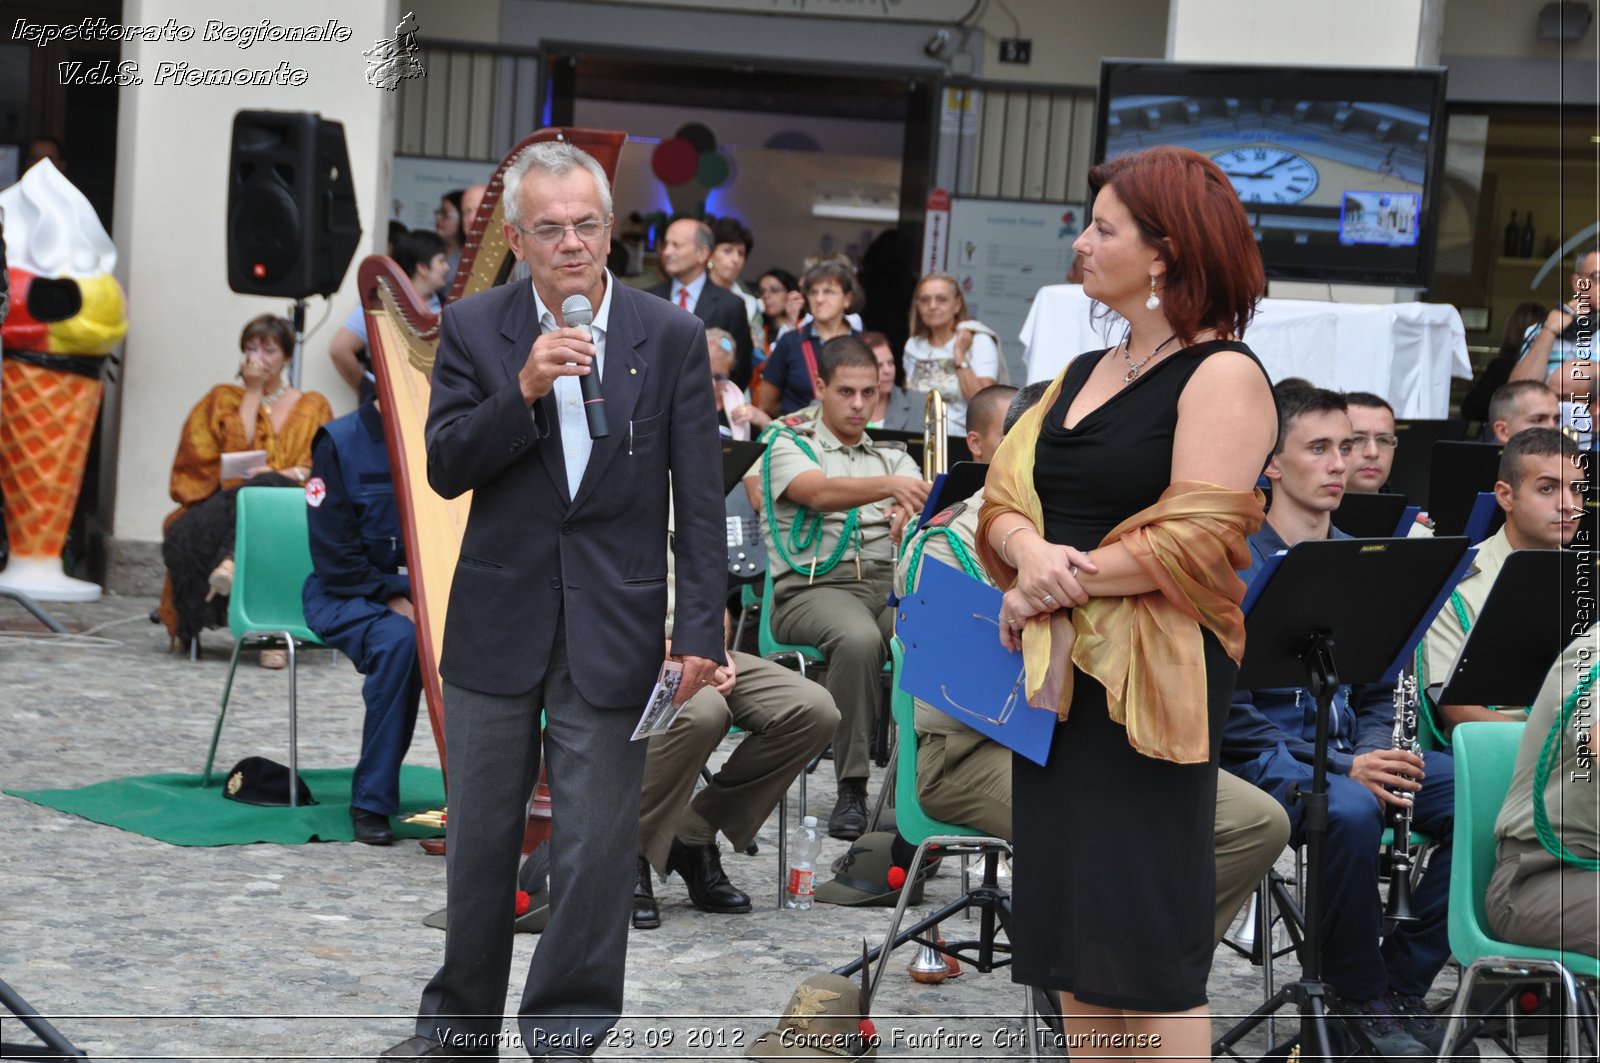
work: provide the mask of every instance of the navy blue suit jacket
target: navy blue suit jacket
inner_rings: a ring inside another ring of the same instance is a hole
[[[474,491],[451,593],[439,671],[452,684],[487,693],[509,695],[527,693],[543,680],[551,656],[558,614],[564,611],[571,672],[581,695],[592,704],[642,710],[663,658],[669,487],[675,509],[676,593],[675,652],[723,661],[726,553],[719,440],[704,329],[697,319],[613,279],[602,385],[611,435],[596,441],[582,481],[570,499],[554,398],[547,394],[530,408],[524,403],[517,377],[540,330],[530,283],[509,284],[455,302],[444,310],[426,433],[429,483],[446,499]]]
[[[729,332],[735,343],[735,361],[729,377],[742,389],[749,387],[753,366],[753,342],[745,302],[732,292],[717,285],[708,276],[692,312],[708,327],[720,327]],[[649,293],[671,303],[671,280],[648,289]]]

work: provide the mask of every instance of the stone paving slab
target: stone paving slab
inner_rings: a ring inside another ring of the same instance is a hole
[[[0,797],[0,976],[95,1060],[366,1059],[408,1035],[419,992],[441,958],[443,935],[419,922],[444,903],[444,862],[407,843],[385,848],[340,844],[175,847],[5,796]],[[24,639],[22,632],[42,631],[15,603],[0,597],[0,781],[5,788],[75,787],[123,775],[201,770],[232,645],[225,632],[208,632],[201,661],[166,654],[166,633],[146,620],[154,599],[109,596],[96,604],[48,606],[68,627],[106,641]],[[750,916],[714,916],[694,911],[677,879],[657,886],[664,926],[631,935],[626,1018],[600,1058],[735,1059],[774,1019],[801,978],[843,964],[887,928],[888,910],[818,906],[804,913],[776,909],[776,815],[759,836],[759,855],[724,855],[730,876],[757,900]],[[912,949],[896,954],[873,1006],[883,1058],[1020,1059],[1023,992],[1003,973],[967,973],[940,986],[917,986],[905,973]],[[361,678],[344,658],[318,651],[303,659],[300,674],[299,754],[302,767],[338,767],[356,762],[362,725]],[[287,761],[286,673],[265,671],[247,659],[240,671],[216,761],[224,769],[247,754]],[[1261,1002],[1261,970],[1220,948],[1210,982],[1215,1029]],[[959,895],[959,875],[947,870],[929,882],[925,908]],[[537,937],[517,936],[510,999],[514,1002]],[[438,766],[438,750],[421,720],[408,762]],[[819,815],[831,805],[832,771],[825,763],[809,788]],[[824,862],[844,852],[845,843],[825,839]],[[1454,988],[1449,968],[1434,987],[1438,999]],[[7,1039],[25,1039],[21,1025],[3,1016]],[[946,929],[946,938],[971,934],[973,923]],[[1287,960],[1278,961],[1279,982],[1295,973]]]

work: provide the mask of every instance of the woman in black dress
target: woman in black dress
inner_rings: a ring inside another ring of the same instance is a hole
[[[1007,590],[1001,614],[1002,642],[1026,656],[1030,703],[1061,715],[1046,768],[1019,757],[1014,760],[1015,874],[1014,979],[1060,991],[1068,1033],[1101,1035],[1079,1042],[1093,1053],[1210,1058],[1210,1030],[1205,989],[1213,950],[1214,860],[1212,845],[1218,746],[1243,643],[1242,584],[1233,571],[1246,562],[1245,536],[1260,526],[1263,501],[1254,486],[1274,443],[1277,423],[1267,375],[1238,339],[1264,289],[1263,269],[1247,219],[1227,178],[1211,161],[1188,149],[1159,148],[1098,166],[1091,173],[1092,219],[1073,247],[1083,258],[1085,291],[1128,322],[1118,345],[1073,359],[1039,405],[1012,430],[991,468],[978,541],[987,568]]]

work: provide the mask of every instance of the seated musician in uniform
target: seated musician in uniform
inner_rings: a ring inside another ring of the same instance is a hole
[[[830,742],[841,718],[827,689],[779,664],[734,649],[711,685],[689,698],[666,733],[650,737],[642,787],[637,878],[633,899],[632,924],[637,929],[654,929],[661,924],[650,873],[677,873],[684,881],[692,904],[701,911],[724,914],[750,913],[751,898],[732,884],[723,869],[716,835],[720,831],[739,852],[746,848],[804,766]],[[700,771],[733,725],[746,732],[721,768],[698,793],[692,793]],[[673,551],[668,551],[667,655],[671,657],[675,572]]]
[[[1007,840],[1012,840],[1012,751],[918,699],[915,706],[918,796],[927,812],[943,821],[965,825]],[[1288,844],[1289,819],[1277,802],[1251,785],[1224,773],[1219,774],[1215,833],[1217,892],[1216,939],[1221,940],[1239,909]],[[926,559],[933,558],[955,567],[968,569],[990,583],[975,550],[977,519],[984,495],[981,489],[966,500],[939,513],[904,546],[896,570],[896,593],[905,595]],[[1020,389],[995,384],[976,393],[968,404],[967,441],[975,461],[989,461],[1009,427],[1043,396],[1050,383],[1044,380]]]
[[[1600,956],[1600,791],[1595,779],[1591,741],[1593,722],[1591,697],[1597,664],[1596,628],[1592,625],[1573,641],[1552,667],[1533,704],[1520,744],[1510,787],[1495,825],[1497,864],[1486,891],[1485,910],[1490,929],[1500,941]],[[1535,802],[1543,806],[1550,830],[1542,833],[1536,825]],[[1546,743],[1557,730],[1561,734],[1554,755],[1544,753]]]
[[[1505,517],[1504,527],[1478,545],[1474,562],[1428,630],[1419,653],[1422,686],[1444,683],[1510,552],[1528,549],[1558,549],[1573,541],[1583,509],[1583,485],[1587,474],[1576,463],[1572,446],[1557,428],[1529,428],[1512,437],[1503,451],[1494,492]],[[1452,727],[1466,720],[1518,720],[1526,718],[1526,706],[1439,705],[1433,708],[1434,721],[1446,745]]]
[[[389,845],[394,837],[389,818],[399,809],[399,771],[412,737],[422,688],[409,577],[400,570],[405,563],[402,532],[377,402],[370,402],[320,428],[313,442],[311,473],[306,488],[312,570],[301,591],[307,625],[324,641],[346,654],[364,676],[365,719],[361,753],[353,776],[350,813],[357,841],[372,845]]]
[[[1530,428],[1558,428],[1560,423],[1560,401],[1556,392],[1541,381],[1519,380],[1503,385],[1493,393],[1489,401],[1488,423],[1494,442],[1506,443],[1514,436]]]
[[[1354,391],[1343,393],[1353,430],[1352,443],[1345,488],[1346,492],[1372,494],[1389,490],[1388,484],[1399,444],[1393,408],[1385,399],[1371,392]],[[1406,533],[1410,537],[1432,537],[1432,524],[1425,514],[1419,514]]]
[[[870,739],[880,707],[883,665],[887,659],[894,612],[885,605],[893,580],[894,544],[907,520],[919,513],[930,489],[903,448],[874,444],[864,429],[877,397],[878,366],[869,348],[856,336],[841,336],[827,342],[818,353],[815,389],[822,402],[820,417],[797,424],[778,422],[762,460],[766,484],[764,530],[774,584],[771,632],[783,642],[815,646],[825,657],[825,684],[843,718],[832,740],[838,795],[827,826],[830,836],[853,841],[865,831]]]
[[[1449,955],[1446,920],[1453,817],[1453,773],[1449,755],[1433,752],[1419,756],[1394,747],[1392,690],[1380,685],[1341,686],[1333,701],[1327,758],[1328,830],[1324,852],[1323,899],[1324,978],[1338,995],[1334,1010],[1352,1017],[1384,1056],[1436,1055],[1445,1031],[1421,1000]],[[1302,541],[1347,538],[1330,520],[1343,494],[1353,430],[1343,397],[1324,389],[1277,389],[1279,438],[1265,472],[1274,489],[1265,524],[1248,540],[1253,562],[1240,576],[1251,582],[1267,558]],[[1304,839],[1305,805],[1289,798],[1294,789],[1311,786],[1317,699],[1305,688],[1237,690],[1222,740],[1221,767],[1274,796],[1289,814],[1295,845]],[[1412,793],[1414,827],[1441,841],[1413,898],[1418,919],[1380,941],[1383,900],[1377,887],[1385,807],[1405,804],[1385,787]]]

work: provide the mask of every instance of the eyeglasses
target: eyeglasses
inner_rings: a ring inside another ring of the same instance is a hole
[[[770,295],[778,295],[785,294],[787,290],[781,285],[776,285],[772,286],[763,286],[758,288],[758,293],[763,296]]]
[[[567,231],[573,231],[582,242],[593,241],[603,235],[609,226],[609,222],[597,219],[590,219],[568,226],[553,224],[542,225],[529,229],[517,225],[518,231],[544,245],[553,245],[562,241]]]
[[[1399,440],[1395,435],[1389,434],[1370,435],[1366,434],[1355,434],[1350,437],[1350,444],[1356,449],[1364,449],[1370,442],[1376,442],[1380,447],[1391,450],[1398,447]]]

